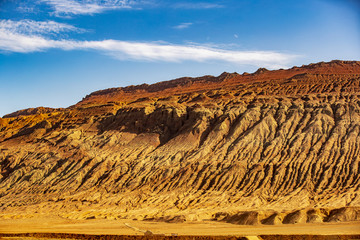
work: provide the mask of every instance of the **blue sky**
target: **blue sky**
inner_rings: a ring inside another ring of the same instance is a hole
[[[0,116],[21,109],[40,106],[55,107],[67,107],[74,104],[93,91],[107,88],[155,82],[186,76],[218,75],[225,71],[230,72],[252,72],[261,67],[272,69],[284,68],[334,59],[351,60],[360,60],[360,5],[358,0],[214,0],[193,1],[187,0],[14,0],[1,0],[0,5]]]

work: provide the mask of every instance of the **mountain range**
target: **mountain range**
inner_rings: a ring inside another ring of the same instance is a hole
[[[269,71],[263,67],[252,73],[223,73],[219,76],[187,77],[157,83],[102,90],[87,95],[79,102],[67,108],[54,109],[42,107],[17,111],[0,118],[0,218],[27,218],[50,214],[72,219],[86,219],[101,218],[114,219],[125,218],[152,221],[178,222],[210,220],[249,225],[360,221],[360,62],[335,60],[285,69]]]

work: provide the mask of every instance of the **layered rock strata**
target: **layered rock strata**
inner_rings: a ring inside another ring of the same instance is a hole
[[[154,84],[104,90],[90,94],[77,104],[66,109],[46,109],[17,112],[0,119],[0,211],[3,217],[27,217],[50,213],[69,218],[126,218],[166,222],[197,221],[208,219],[243,224],[280,224],[345,221],[360,221],[360,62],[350,61],[335,61],[328,63],[320,63],[283,70],[269,71],[262,68],[253,74],[224,73],[218,77],[185,78]]]

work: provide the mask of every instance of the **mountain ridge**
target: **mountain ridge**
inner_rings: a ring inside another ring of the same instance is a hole
[[[252,74],[246,74],[230,73],[224,72],[217,77],[209,75],[195,78],[188,77],[184,77],[172,80],[160,82],[152,84],[143,84],[134,86],[130,86],[122,88],[114,88],[97,91],[88,95],[81,101],[74,106],[78,106],[86,103],[91,100],[92,97],[110,94],[109,95],[118,93],[119,95],[128,93],[133,94],[138,91],[144,94],[144,92],[160,92],[168,89],[201,83],[207,84],[223,82],[227,80],[229,85],[235,85],[252,81],[270,80],[282,77],[282,78],[287,77],[288,78],[295,74],[300,74],[305,72],[317,74],[319,73],[330,74],[333,72],[338,74],[345,71],[348,74],[356,70],[355,69],[359,67],[360,63],[357,61],[350,61],[334,60],[330,62],[323,62],[295,67],[285,70],[272,70],[272,71],[262,68],[260,68]],[[263,75],[263,79],[259,79],[259,75]],[[206,87],[210,86],[200,86],[197,88]],[[211,86],[209,87],[219,87],[215,84],[215,86]],[[116,96],[112,99],[116,101]],[[190,91],[194,91],[194,89],[189,89]],[[332,72],[328,70],[332,68]],[[134,98],[139,97],[135,95]],[[344,69],[344,63],[346,67]]]
[[[285,77],[289,78],[289,76],[295,77],[294,74],[304,74],[307,69],[311,71],[306,73],[312,73],[319,74],[320,72],[323,74],[342,73],[345,69],[346,74],[350,74],[355,70],[351,67],[359,67],[360,63],[359,61],[333,60],[330,62],[311,63],[307,65],[303,65],[300,67],[295,66],[289,69],[269,70],[265,68],[260,68],[253,73],[252,74],[244,72],[243,74],[223,72],[223,73],[216,77],[211,75],[207,75],[200,77],[183,77],[171,80],[163,81],[152,84],[148,84],[144,83],[139,85],[132,85],[124,87],[117,87],[100,90],[91,93],[87,95],[79,102],[68,108],[74,108],[90,103],[92,97],[111,95],[107,97],[105,101],[100,99],[99,103],[104,102],[109,102],[123,99],[117,95],[127,94],[136,95],[129,99],[133,100],[140,97],[135,94],[137,93],[144,93],[160,92],[170,88],[182,87],[196,83],[219,83],[231,79],[236,79],[235,84],[239,84],[242,82],[249,83],[249,77],[256,77],[251,79],[253,81],[259,81],[258,77],[265,73],[270,74],[275,72],[275,77],[271,76],[261,80],[266,80],[273,79],[278,77],[276,73],[280,73],[281,77]],[[36,108],[32,108],[20,110],[4,115],[3,118],[8,118],[23,115],[29,115],[53,111],[62,110],[63,108],[38,107]],[[343,66],[344,64],[349,65],[346,69]],[[189,91],[196,91],[196,89],[189,89]],[[328,70],[331,67],[332,72]],[[287,75],[286,72],[290,72]],[[97,103],[95,100],[93,103]]]
[[[0,217],[33,217],[51,213],[61,217],[81,219],[102,218],[116,219],[123,218],[172,222],[212,220],[241,224],[280,224],[353,221],[360,221],[360,153],[360,61],[332,61],[283,70],[267,71],[262,70],[252,74],[223,74],[218,77],[207,76],[196,81],[180,80],[181,86],[176,82],[138,86],[142,91],[136,95],[132,86],[130,93],[113,94],[108,92],[99,92],[66,109],[43,110],[34,114],[0,118]]]

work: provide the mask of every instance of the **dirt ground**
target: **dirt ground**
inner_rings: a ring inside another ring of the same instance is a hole
[[[75,220],[65,219],[58,217],[43,217],[41,218],[19,219],[0,219],[0,233],[63,233],[84,234],[107,235],[144,235],[145,231],[149,231],[153,234],[163,234],[168,236],[175,235],[210,236],[244,236],[275,235],[360,235],[360,222],[332,223],[306,224],[288,224],[269,226],[262,225],[254,226],[248,226],[210,221],[196,222],[174,223],[154,222],[129,220],[125,219],[119,220],[102,220],[98,219],[84,220]]]

